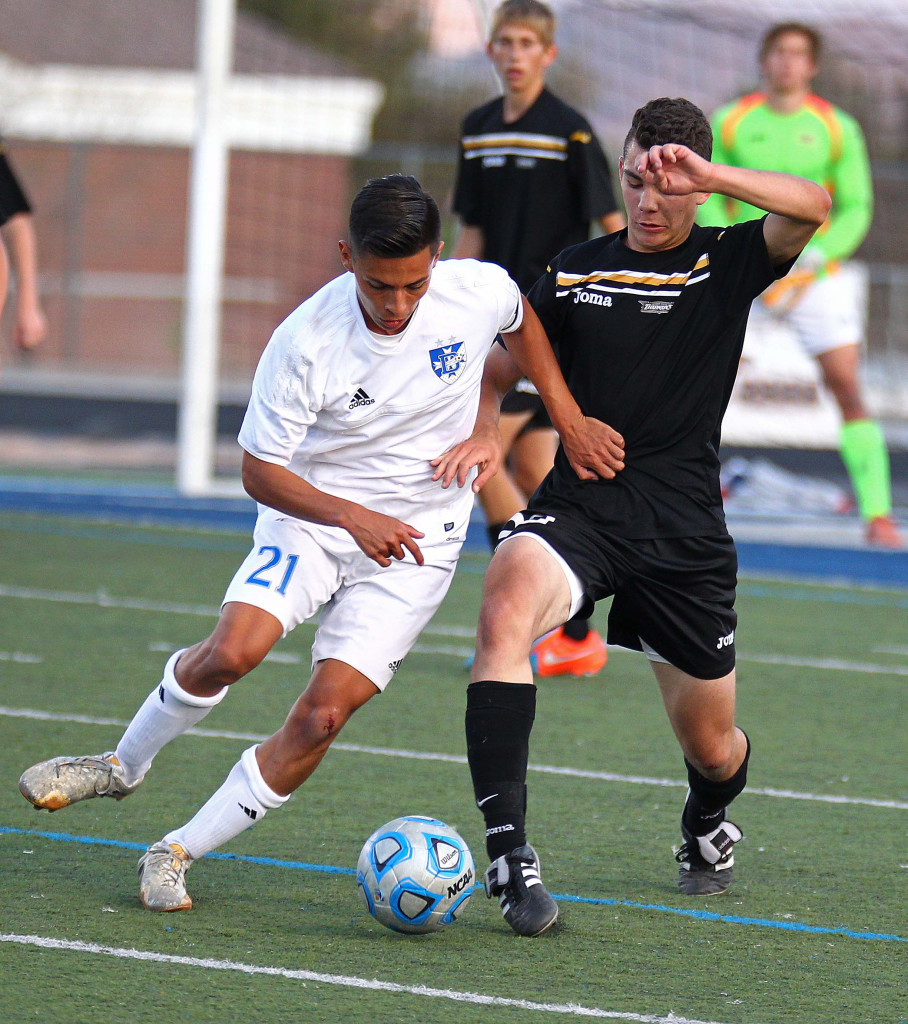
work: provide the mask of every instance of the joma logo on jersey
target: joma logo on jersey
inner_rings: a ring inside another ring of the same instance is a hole
[[[433,371],[445,384],[451,384],[459,377],[467,361],[467,356],[465,348],[465,342],[458,342],[451,338],[450,342],[430,351],[429,354]]]
[[[720,650],[726,647],[730,647],[734,642],[735,633],[733,631],[725,636],[719,638],[715,649]]]
[[[613,305],[611,296],[584,290],[574,290],[574,304],[591,304],[610,307]]]
[[[641,307],[641,312],[646,313],[664,314],[670,312],[673,307],[674,303],[666,300],[638,300]]]

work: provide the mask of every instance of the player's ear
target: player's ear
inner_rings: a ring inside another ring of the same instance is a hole
[[[339,240],[339,246],[340,256],[342,264],[345,270],[352,272],[354,271],[351,247],[345,240]]]
[[[546,69],[552,65],[557,57],[558,51],[557,44],[551,43],[544,51],[542,65]]]
[[[702,205],[710,198],[712,193],[708,192],[697,192],[696,195],[696,202],[698,206]]]
[[[440,257],[442,251],[445,245],[444,241],[440,241],[439,245],[434,257],[433,262],[433,267],[436,265]]]

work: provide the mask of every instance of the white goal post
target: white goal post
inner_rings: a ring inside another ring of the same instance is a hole
[[[187,495],[207,494],[212,490],[216,429],[221,289],[224,264],[228,157],[229,149],[226,125],[226,97],[232,62],[236,0],[199,0],[197,48],[198,82],[196,97],[196,124],[191,166],[187,235],[186,283],[182,359],[182,387],[178,421],[176,483],[180,492]]]

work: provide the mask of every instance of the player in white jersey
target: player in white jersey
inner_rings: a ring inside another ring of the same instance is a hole
[[[281,637],[322,608],[313,648],[311,680],[278,733],[245,751],[220,788],[190,821],[152,845],[139,861],[140,896],[147,909],[162,911],[191,909],[184,876],[191,864],[283,804],[311,774],[351,714],[385,687],[448,589],[469,518],[473,493],[498,469],[497,398],[512,382],[497,379],[510,365],[503,349],[487,360],[497,333],[507,334],[512,345],[542,354],[541,369],[549,380],[538,387],[569,413],[568,448],[579,465],[612,474],[616,456],[588,454],[614,445],[601,424],[586,422],[567,390],[538,319],[503,269],[472,260],[437,263],[441,249],[438,207],[413,178],[395,174],[366,184],[352,204],[349,240],[339,244],[345,273],[301,305],[275,332],[260,361],[241,435],[244,486],[260,505],[252,549],[227,589],[218,622],[207,640],[175,653],[113,752],[95,756],[59,757],[35,765],[22,775],[19,789],[36,807],[54,810],[93,796],[125,797],[136,789],[162,746],[200,721],[225,695],[229,686],[257,666]]]

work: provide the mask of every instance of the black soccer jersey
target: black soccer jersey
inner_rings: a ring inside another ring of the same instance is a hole
[[[0,225],[5,224],[14,214],[31,212],[31,208],[25,195],[6,159],[2,151],[2,143],[0,143]]]
[[[548,261],[564,248],[589,238],[589,223],[617,209],[606,158],[588,122],[582,115],[544,89],[532,107],[518,121],[504,124],[502,96],[469,113],[463,123],[460,160],[453,207],[466,224],[482,228],[485,244],[483,259],[506,268],[524,293],[545,270]]]
[[[626,539],[725,534],[720,488],[718,451],[721,423],[735,378],[751,301],[792,264],[774,269],[768,257],[760,219],[724,229],[694,226],[688,239],[679,247],[656,253],[639,253],[626,246],[627,231],[580,244],[561,253],[527,295],[553,342],[568,386],[584,413],[608,424],[625,436],[625,467],[613,480],[579,481],[560,447],[554,468],[531,500],[530,508],[574,509]]]

